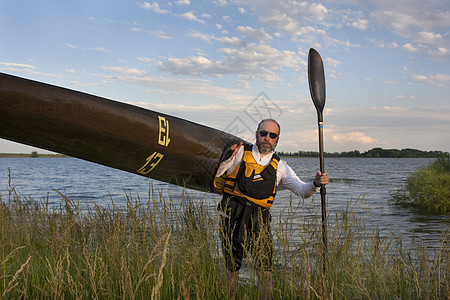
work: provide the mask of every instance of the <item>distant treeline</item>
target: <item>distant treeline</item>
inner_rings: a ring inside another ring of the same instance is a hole
[[[38,154],[38,152],[37,151],[33,151],[30,155],[30,153],[26,154],[22,153],[0,153],[0,157],[7,158],[15,158],[34,157],[57,157],[55,158],[62,157],[68,157],[67,155],[61,154]]]
[[[325,157],[351,157],[374,158],[436,158],[445,156],[449,156],[447,152],[439,151],[425,151],[414,149],[407,148],[399,150],[397,149],[391,149],[373,148],[373,149],[363,152],[356,150],[345,152],[340,153],[336,152],[331,153],[327,152],[323,153]],[[308,157],[318,157],[320,153],[313,151],[300,151],[296,152],[276,152],[280,156],[285,156]]]

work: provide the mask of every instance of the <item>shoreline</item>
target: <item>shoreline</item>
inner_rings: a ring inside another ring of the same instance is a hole
[[[0,158],[33,158],[37,157],[50,158],[61,158],[72,157],[67,155],[61,154],[33,154],[13,153],[0,153]]]
[[[0,153],[0,158],[39,158],[37,157],[46,158],[65,158],[72,157],[72,156],[61,154],[33,154],[13,153]],[[334,156],[325,156],[325,158],[435,158],[433,157],[424,157],[426,156],[420,157],[352,157],[340,156],[342,157]],[[316,157],[312,156],[308,156],[286,155],[281,155],[278,157],[283,158],[318,158]]]

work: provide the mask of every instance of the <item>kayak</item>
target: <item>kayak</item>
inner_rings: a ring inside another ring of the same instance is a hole
[[[222,156],[230,145],[240,142],[248,143],[240,138],[225,132],[176,117],[120,102],[56,86],[6,74],[0,73],[0,138],[33,146],[93,162],[172,184],[203,191],[210,191],[212,181]]]

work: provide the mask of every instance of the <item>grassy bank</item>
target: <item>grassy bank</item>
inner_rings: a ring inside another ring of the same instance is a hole
[[[446,157],[439,158],[428,166],[421,167],[418,169],[407,178],[405,189],[393,192],[393,199],[397,204],[406,205],[411,205],[419,208],[441,213],[450,213],[450,161],[448,153],[446,153]]]
[[[144,198],[127,196],[127,204],[119,206],[111,202],[109,207],[95,206],[81,212],[77,204],[62,195],[62,203],[58,209],[51,209],[45,199],[37,203],[22,199],[11,189],[10,194],[2,199],[6,204],[0,211],[0,299],[26,299],[47,298],[60,299],[225,299],[229,297],[222,281],[225,273],[217,233],[217,215],[211,208],[211,199],[186,199],[185,193],[177,200],[166,199],[162,194],[151,191]],[[450,261],[447,235],[440,249],[431,250],[419,241],[410,249],[404,249],[396,236],[380,237],[378,229],[368,228],[358,220],[351,207],[343,212],[329,226],[329,239],[326,273],[322,267],[322,250],[319,218],[305,219],[289,208],[281,216],[273,216],[276,251],[275,256],[274,282],[275,299],[448,299],[450,292]],[[257,295],[255,272],[249,266],[241,276],[239,294],[241,299],[256,299]],[[291,243],[294,236],[302,241],[295,245]]]

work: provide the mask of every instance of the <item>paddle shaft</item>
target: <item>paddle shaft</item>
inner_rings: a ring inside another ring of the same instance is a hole
[[[325,78],[323,63],[323,61],[319,53],[315,49],[311,48],[308,55],[308,78],[311,96],[317,111],[318,122],[319,144],[320,166],[320,172],[324,174],[324,157],[323,134],[323,111],[326,99]],[[324,250],[323,257],[323,262],[324,272],[326,269],[327,238],[326,213],[326,190],[324,185],[321,185],[320,191],[321,197],[322,228],[323,250]]]
[[[325,185],[321,185],[320,191],[321,199],[321,203],[322,211],[321,209],[322,217],[322,225],[323,241],[324,247],[326,250],[327,246],[327,238],[326,217],[326,190]],[[325,172],[324,167],[324,156],[323,135],[323,121],[319,121],[318,123],[319,145],[320,167],[320,172],[323,173]]]

